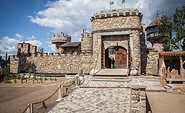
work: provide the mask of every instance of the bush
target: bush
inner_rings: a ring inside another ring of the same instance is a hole
[[[4,83],[12,83],[8,76],[4,76]]]
[[[3,74],[2,72],[3,77],[8,76],[10,73],[10,68],[9,67],[5,67],[3,70]]]

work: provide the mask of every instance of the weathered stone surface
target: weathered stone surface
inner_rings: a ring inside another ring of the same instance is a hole
[[[146,72],[147,74],[158,75],[158,65],[159,61],[158,63],[159,56],[157,52],[153,52],[151,50],[147,56],[147,61]]]
[[[129,68],[138,70],[138,74],[140,74],[142,67],[141,63],[142,59],[141,52],[144,52],[145,48],[143,27],[141,23],[142,15],[137,9],[120,9],[116,10],[110,10],[98,12],[91,18],[92,24],[92,35],[88,34],[85,30],[83,30],[81,40],[81,45],[77,52],[73,52],[76,48],[61,48],[61,45],[67,42],[71,42],[71,37],[62,33],[61,35],[52,35],[52,43],[56,45],[56,49],[55,54],[49,54],[41,52],[37,53],[34,48],[35,46],[28,52],[29,48],[25,45],[22,49],[20,44],[20,48],[21,53],[27,52],[29,55],[24,54],[23,56],[11,57],[11,72],[14,73],[20,72],[22,70],[27,70],[39,72],[44,73],[69,73],[78,72],[82,69],[85,73],[89,73],[92,69],[97,70],[102,69],[100,68],[105,68],[105,50],[109,47],[114,46],[120,46],[124,48],[126,52],[125,53],[127,59],[125,60],[127,64],[125,68]]]
[[[91,55],[87,56],[81,55],[65,55],[67,56],[61,55],[50,55],[46,56],[42,55],[44,56],[39,56],[21,57],[11,56],[10,60],[11,64],[11,72],[14,73],[20,72],[22,70],[27,70],[35,72],[33,71],[35,71],[39,73],[67,73],[71,72],[77,73],[81,71],[79,70],[83,70],[85,73],[89,73],[92,67],[91,63],[92,65]]]
[[[117,87],[120,83],[121,86],[122,82],[118,81],[113,83],[112,82],[105,84],[107,82],[103,81],[91,81],[94,80],[90,78],[88,79],[84,79],[86,80],[84,84],[83,85],[83,89],[81,86],[80,88],[75,90],[70,94],[66,97],[64,97],[62,101],[49,111],[49,113],[54,113],[52,112],[59,113],[69,113],[73,112],[78,113],[98,113],[96,112],[105,113],[117,113],[121,112],[123,113],[127,113],[131,112],[130,109],[130,98],[131,90],[128,88],[121,88]],[[116,88],[101,88],[101,86],[110,87],[114,87]],[[96,88],[88,88],[90,87],[98,87]],[[87,88],[84,87],[86,86]]]

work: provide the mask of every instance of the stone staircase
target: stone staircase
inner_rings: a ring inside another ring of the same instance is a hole
[[[131,79],[127,78],[123,79],[110,77],[96,77],[92,76],[90,77],[85,77],[85,81],[84,84],[79,87],[67,96],[62,99],[56,106],[51,109],[50,109],[49,113],[130,113],[131,111],[131,88],[128,87],[131,85]]]
[[[129,69],[101,69],[101,70],[94,74],[94,76],[101,76],[114,77],[124,77],[128,76],[129,72]]]

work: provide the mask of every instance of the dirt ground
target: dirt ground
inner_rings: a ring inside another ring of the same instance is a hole
[[[172,93],[160,92],[147,92],[147,96],[149,101],[152,112],[153,113],[185,113],[185,94],[176,94]]]
[[[51,95],[58,87],[61,83],[67,79],[64,78],[57,78],[57,80],[49,81],[51,80],[43,81],[43,84],[39,83],[31,84],[31,81],[30,83],[26,83],[20,84],[19,82],[15,84],[15,83],[8,84],[2,83],[0,83],[0,113],[22,113],[25,108],[27,107],[28,103],[31,103],[40,101],[45,99]]]

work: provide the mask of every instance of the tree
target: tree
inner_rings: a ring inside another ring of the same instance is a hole
[[[182,8],[177,7],[174,14],[172,16],[168,16],[167,14],[162,15],[160,22],[157,26],[160,39],[160,41],[163,45],[164,51],[181,50],[185,50],[185,19],[185,3],[182,7]],[[173,33],[176,34],[175,37],[172,38],[172,35]]]
[[[176,42],[177,48],[183,50],[181,49],[185,50],[185,44],[184,40],[185,36],[185,2],[183,6],[182,7],[182,8],[177,7],[173,16],[174,16],[174,30],[176,33]]]
[[[167,16],[167,14],[166,14],[162,16],[160,21],[157,26],[158,32],[160,39],[160,43],[164,44],[163,45],[163,50],[166,51],[171,51],[172,49],[172,42],[171,44],[172,36],[173,26],[171,17]]]

